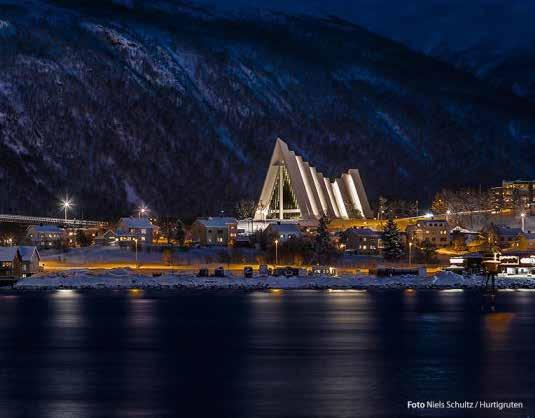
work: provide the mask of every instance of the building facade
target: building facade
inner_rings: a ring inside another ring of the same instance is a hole
[[[508,181],[504,180],[501,186],[492,188],[491,190],[494,209],[498,211],[522,211],[531,214],[535,214],[535,180],[527,181],[522,180]]]
[[[514,227],[510,227],[505,225],[496,225],[492,224],[486,228],[486,232],[488,236],[488,240],[497,246],[502,249],[506,249],[515,247],[518,242],[518,239],[522,232],[521,228]]]
[[[210,217],[206,218],[198,218],[193,224],[191,228],[191,238],[193,242],[206,246],[234,246],[236,242],[238,222],[235,218],[227,217]]]
[[[430,242],[433,246],[446,246],[450,245],[449,223],[445,220],[428,219],[424,220],[418,220],[416,224],[407,226],[406,231],[408,242],[420,245],[426,241]]]
[[[278,240],[283,243],[289,239],[296,238],[300,238],[302,235],[300,230],[299,225],[291,223],[272,223],[265,229],[265,233],[269,236],[273,236],[273,238]]]
[[[60,245],[65,241],[66,237],[65,230],[57,226],[53,225],[33,225],[28,228],[26,233],[28,241],[34,246],[44,249],[45,248],[52,248],[58,245]]]
[[[354,227],[343,232],[346,251],[353,251],[357,254],[362,255],[381,255],[383,246],[382,239],[382,235],[381,231],[373,230],[369,228],[363,227],[358,228]]]
[[[359,171],[355,169],[350,170],[339,178],[331,181],[302,158],[289,149],[287,144],[282,139],[277,139],[255,214],[255,221],[265,221],[270,219],[282,221],[287,219],[308,220],[316,220],[323,216],[333,219],[369,218],[373,216],[364,188]]]
[[[0,279],[13,279],[20,278],[22,273],[22,260],[21,255],[17,247],[0,247]]]
[[[40,262],[40,256],[37,247],[33,246],[19,246],[18,249],[21,256],[21,277],[29,277],[41,271]]]
[[[146,217],[126,217],[120,219],[115,232],[117,242],[121,245],[129,245],[133,242],[136,241],[141,244],[152,244],[154,231],[154,227],[150,220]]]

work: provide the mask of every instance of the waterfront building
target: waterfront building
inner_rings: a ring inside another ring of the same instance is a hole
[[[22,271],[22,259],[18,247],[12,247],[0,247],[0,278],[5,279],[20,278]]]
[[[419,220],[414,224],[406,226],[406,231],[408,242],[411,242],[417,245],[421,245],[425,241],[429,241],[432,245],[441,247],[448,246],[451,240],[450,238],[448,221],[439,219],[428,219],[424,220]]]
[[[198,218],[193,224],[191,228],[191,240],[202,245],[213,246],[234,246],[236,241],[238,224],[237,219],[230,217],[210,217],[206,218]]]
[[[154,227],[148,217],[125,217],[120,219],[116,229],[116,235],[117,239],[121,245],[129,244],[136,240],[138,243],[145,244],[152,244],[154,233]]]
[[[533,252],[513,251],[507,251],[509,252],[499,255],[499,271],[504,275],[535,275],[535,255]]]
[[[21,277],[29,277],[41,271],[40,262],[40,255],[38,250],[36,246],[17,246],[18,249],[21,256]]]
[[[287,143],[277,138],[255,214],[255,221],[276,220],[280,221],[289,220],[317,220],[324,215],[332,219],[370,218],[373,216],[358,169],[352,169],[338,178],[331,181],[302,158],[289,149]]]

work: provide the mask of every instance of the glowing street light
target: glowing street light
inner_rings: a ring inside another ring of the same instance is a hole
[[[423,216],[426,218],[432,218],[434,216],[433,213],[429,212],[428,212]]]
[[[276,252],[275,257],[276,255],[275,266],[279,265],[278,264],[278,246],[279,240],[277,239],[274,240],[275,246],[275,254]]]
[[[67,221],[67,213],[69,209],[73,206],[73,202],[67,195],[61,202],[61,207],[63,208],[64,212],[64,220]]]
[[[149,211],[148,207],[146,205],[142,204],[138,209],[138,217],[140,218],[145,216]]]
[[[521,216],[522,227],[521,228],[522,232],[525,233],[525,219],[526,215],[523,211],[520,216]]]
[[[412,265],[412,250],[411,252],[413,244],[412,242],[409,242],[409,267],[413,266]]]

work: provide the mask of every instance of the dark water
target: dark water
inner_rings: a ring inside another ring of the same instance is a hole
[[[498,294],[497,313],[481,313],[481,296],[467,292],[457,293],[436,291],[340,293],[313,291],[230,293],[116,292],[76,292],[67,290],[47,293],[0,293],[0,417],[14,417],[286,417],[429,416],[535,416],[535,293],[519,292]],[[407,400],[499,400],[524,402],[524,408],[511,411],[481,410],[406,410]]]

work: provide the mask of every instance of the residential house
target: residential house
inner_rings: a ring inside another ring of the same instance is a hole
[[[192,241],[202,245],[215,246],[234,246],[237,236],[237,221],[235,218],[227,217],[209,217],[207,218],[198,218],[193,224],[191,228],[191,233]]]
[[[12,279],[21,277],[22,269],[22,260],[21,255],[17,247],[11,246],[13,247],[0,247],[0,278],[4,279],[8,278]]]
[[[467,229],[460,226],[457,226],[450,230],[450,238],[451,246],[455,249],[460,251],[465,249],[472,243],[476,243],[481,237],[481,233]]]
[[[28,239],[31,244],[40,248],[51,248],[55,246],[59,245],[65,240],[66,236],[65,231],[61,228],[57,226],[53,225],[31,225],[27,230],[26,234]]]
[[[95,245],[100,246],[113,246],[117,245],[118,239],[117,235],[114,231],[110,230],[106,230],[108,231],[98,233],[95,238]]]
[[[425,220],[418,220],[416,224],[407,226],[406,231],[408,241],[420,246],[424,241],[428,241],[433,245],[439,247],[449,246],[450,242],[449,225],[447,220],[427,219]]]
[[[520,234],[516,237],[516,241],[513,245],[513,247],[520,251],[530,251],[535,252],[535,233],[527,232],[520,232]]]
[[[40,256],[37,247],[33,246],[19,246],[18,249],[21,256],[22,263],[21,268],[21,273],[22,277],[29,277],[41,271],[40,262]]]
[[[383,246],[382,241],[382,235],[381,231],[377,231],[366,227],[355,227],[348,229],[343,233],[344,237],[346,251],[351,251],[361,255],[381,255]]]
[[[489,242],[493,242],[502,249],[513,248],[517,242],[517,239],[522,232],[521,228],[514,227],[510,227],[505,225],[497,225],[491,224],[487,229],[487,231]]]
[[[284,223],[278,222],[269,224],[265,231],[268,236],[272,236],[280,242],[284,242],[292,238],[297,238],[301,237],[301,231],[298,224],[292,223]]]
[[[126,217],[120,219],[116,229],[116,236],[120,245],[127,245],[136,240],[142,244],[152,244],[154,233],[154,226],[147,217]]]

